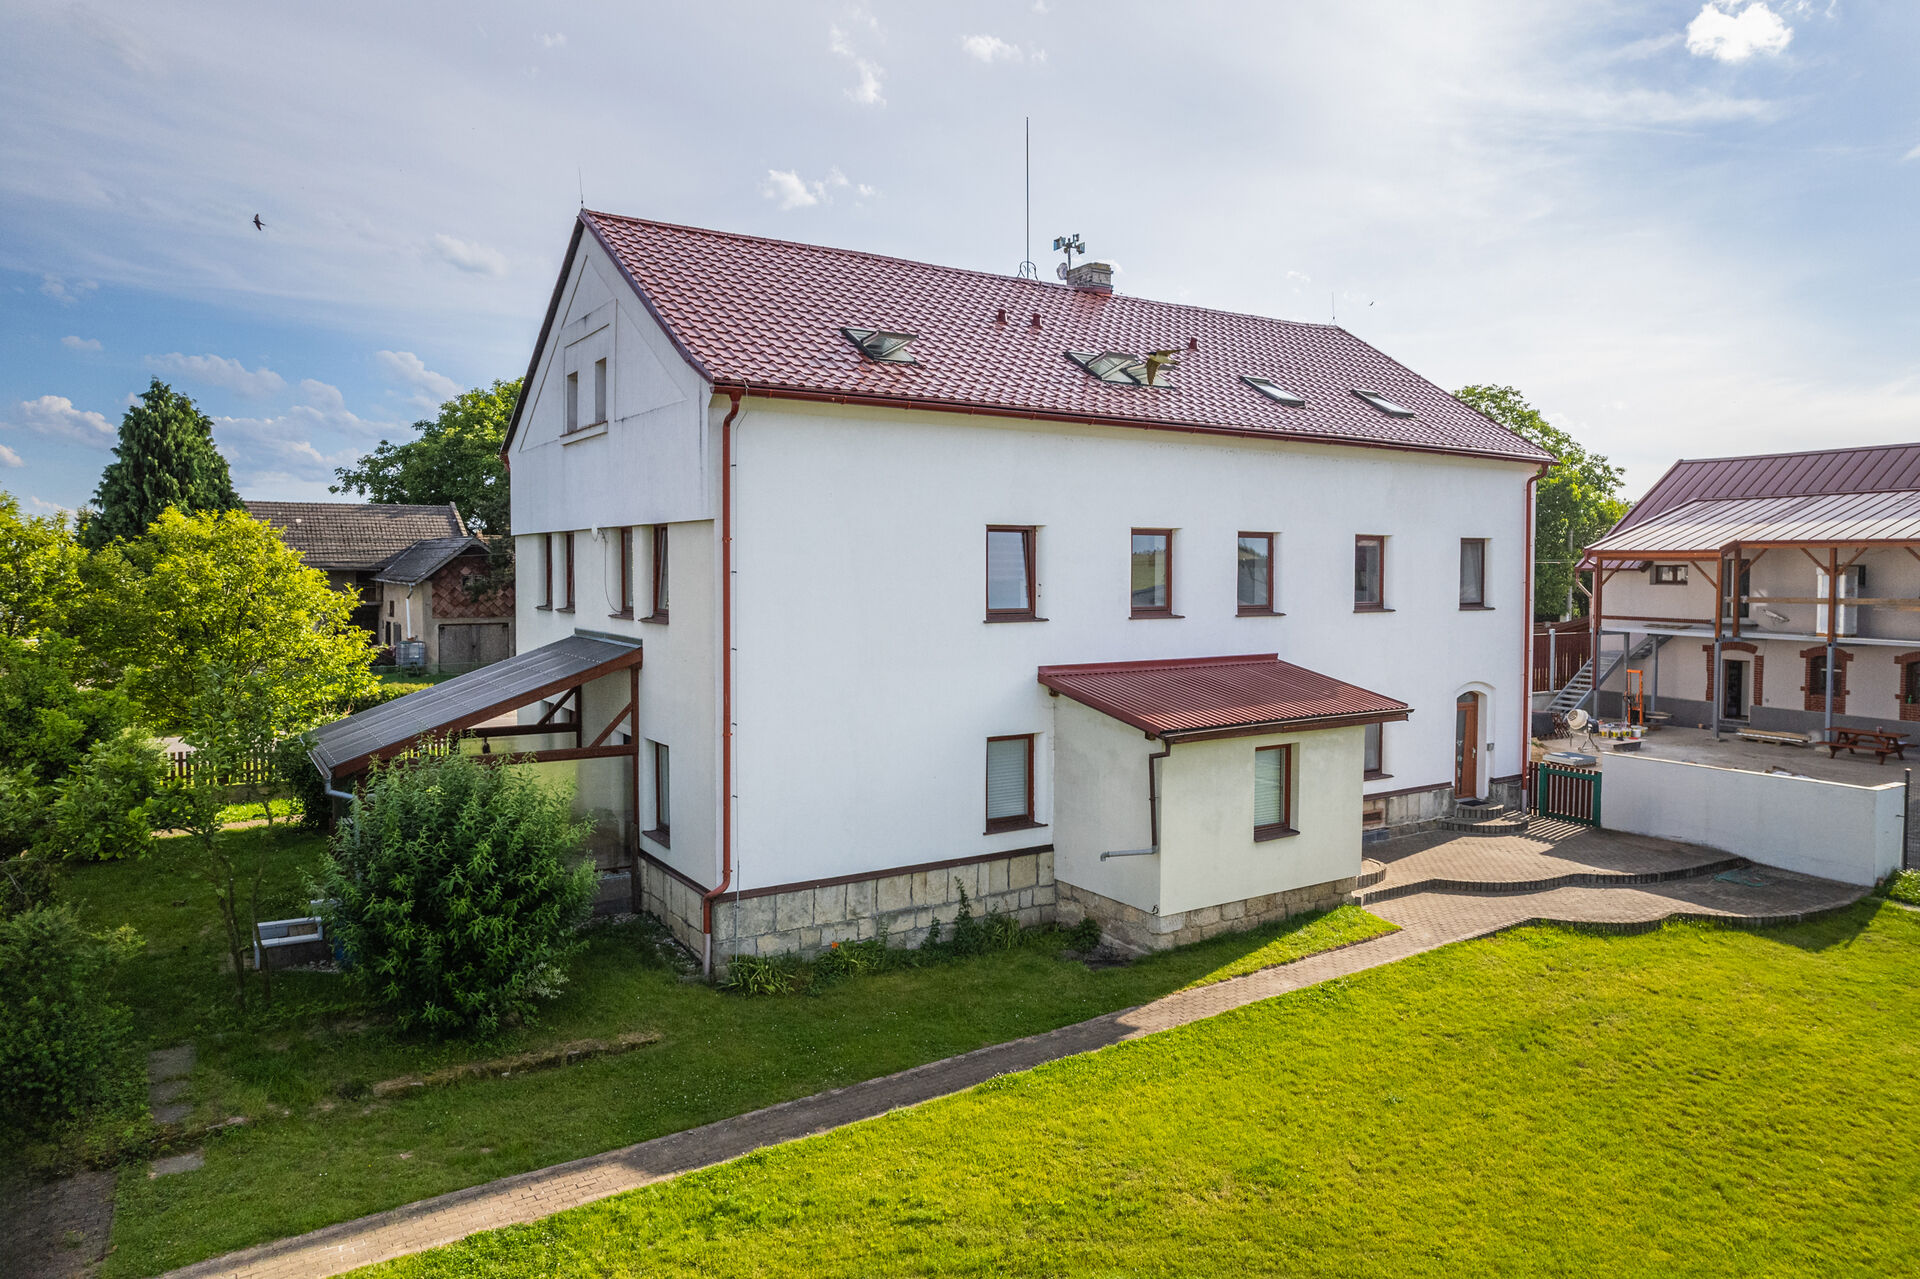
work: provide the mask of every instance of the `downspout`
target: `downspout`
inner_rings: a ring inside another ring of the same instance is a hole
[[[1522,812],[1528,811],[1528,780],[1530,776],[1532,715],[1533,629],[1535,554],[1535,487],[1547,468],[1541,467],[1528,479],[1525,491],[1525,515],[1523,529],[1525,543],[1524,604],[1522,616],[1522,679],[1520,683],[1523,730],[1520,739],[1520,805]],[[1548,682],[1551,689],[1553,679],[1552,659],[1554,640],[1550,629]]]
[[[732,564],[732,448],[733,423],[741,408],[745,386],[730,390],[730,407],[721,428],[721,567],[722,571],[721,628],[722,701],[721,872],[718,884],[702,898],[703,976],[711,979],[712,961],[713,903],[731,887],[733,798],[732,769],[733,711],[732,707],[733,597]]]
[[[1147,756],[1147,784],[1150,826],[1150,846],[1145,848],[1105,851],[1100,854],[1101,862],[1116,857],[1157,855],[1159,851],[1159,789],[1157,783],[1158,772],[1156,765],[1170,755],[1173,742],[1171,738],[1162,738],[1163,749]]]

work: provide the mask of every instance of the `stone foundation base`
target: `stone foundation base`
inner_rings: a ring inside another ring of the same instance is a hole
[[[651,858],[643,856],[636,859],[637,887],[632,904],[637,911],[653,915],[664,923],[675,939],[697,956],[702,953],[704,941],[702,933],[702,891],[679,877]]]
[[[1439,821],[1451,815],[1454,804],[1454,794],[1451,785],[1436,788],[1365,798],[1362,803],[1366,809],[1379,812],[1380,818],[1365,825],[1363,829],[1363,842],[1371,843],[1437,829]]]
[[[1143,954],[1199,941],[1224,932],[1244,930],[1301,913],[1329,909],[1346,903],[1357,886],[1357,878],[1348,878],[1169,915],[1153,914],[1064,881],[1058,884],[1057,922],[1067,928],[1089,915],[1101,924],[1104,943],[1127,953]]]

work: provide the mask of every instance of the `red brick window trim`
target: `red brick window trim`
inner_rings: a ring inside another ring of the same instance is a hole
[[[1804,664],[1803,689],[1805,711],[1825,712],[1825,678],[1823,670],[1817,671],[1816,662],[1824,662],[1827,650],[1825,645],[1817,645],[1799,651]],[[1848,687],[1848,669],[1855,655],[1843,648],[1835,647],[1836,669],[1833,682],[1835,692],[1833,710],[1835,714],[1846,714]]]
[[[1920,721],[1920,650],[1897,655],[1893,660],[1900,669],[1899,696],[1900,720],[1905,721]]]
[[[1756,645],[1742,641],[1722,642],[1722,652],[1744,652],[1752,655],[1752,685],[1749,704],[1754,707],[1764,706],[1764,657],[1759,651]],[[1709,643],[1702,646],[1707,667],[1706,691],[1704,700],[1710,703],[1714,701],[1717,686],[1718,672],[1714,667],[1713,645]]]

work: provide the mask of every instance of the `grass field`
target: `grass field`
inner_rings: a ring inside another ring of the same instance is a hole
[[[1392,926],[1353,907],[1255,932],[1223,937],[1132,965],[1096,971],[1061,957],[1059,938],[958,963],[854,978],[808,997],[748,999],[682,981],[645,923],[595,929],[562,997],[546,1010],[539,1025],[477,1044],[437,1044],[397,1036],[354,1005],[334,975],[279,973],[274,1008],[242,1020],[234,1014],[218,926],[205,886],[192,877],[184,841],[169,840],[147,861],[75,867],[66,888],[96,927],[130,922],[147,937],[147,951],[121,974],[118,985],[150,1047],[192,1040],[201,1058],[191,1081],[195,1123],[247,1117],[205,1141],[205,1168],[155,1180],[130,1167],[121,1179],[107,1276],[141,1275],[510,1174],[600,1151],[1129,1006],[1177,989],[1389,932]],[[520,1077],[476,1081],[385,1099],[368,1096],[370,1084],[447,1065],[635,1030],[657,1031],[660,1041],[630,1053]],[[263,911],[267,917],[308,911],[300,878],[320,854],[321,842],[296,831],[253,829],[228,835],[244,858],[264,860]]]
[[[1165,1033],[992,1082],[973,1091],[550,1218],[359,1273],[384,1279],[547,1276],[1084,1275],[1109,1276],[1910,1275],[1920,1251],[1920,1021],[1920,915],[1872,901],[1813,924],[1759,934],[1678,925],[1644,936],[1607,938],[1537,927],[1443,949]]]

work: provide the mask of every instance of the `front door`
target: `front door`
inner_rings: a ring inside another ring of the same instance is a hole
[[[1479,699],[1477,694],[1465,694],[1458,698],[1456,706],[1456,769],[1455,790],[1456,798],[1467,801],[1478,797],[1478,713]]]
[[[1746,673],[1748,665],[1746,661],[1734,659],[1723,659],[1723,698],[1721,712],[1723,719],[1743,720],[1748,717],[1748,710]]]

